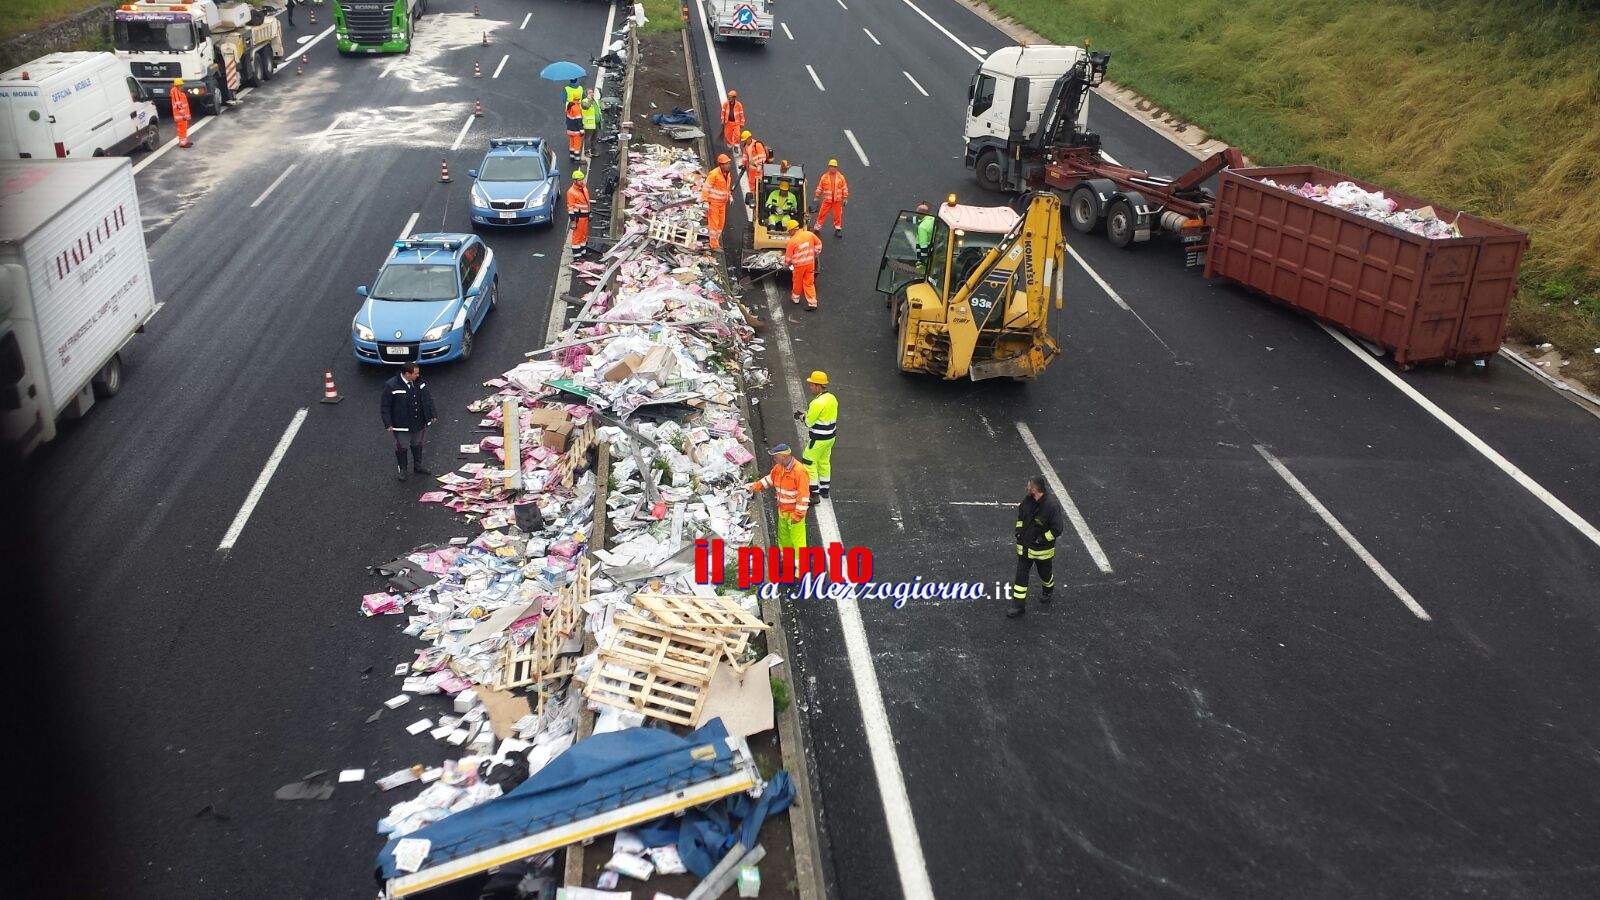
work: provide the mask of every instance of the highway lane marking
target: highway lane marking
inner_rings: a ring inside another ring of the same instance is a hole
[[[901,0],[906,5],[971,56],[981,62],[983,58],[983,54],[959,39],[951,32],[910,0]]]
[[[862,30],[877,46],[882,46],[881,41],[867,28],[863,27]]]
[[[875,668],[858,601],[852,598],[836,602],[848,660],[886,820],[903,896],[908,900],[932,900],[934,895]],[[773,345],[781,359],[788,396],[794,410],[806,408],[801,392],[799,373],[788,334],[786,312],[777,288],[770,281],[764,286],[771,322],[777,336]],[[843,543],[830,499],[813,505],[822,541]],[[802,420],[795,423],[798,444],[803,447],[808,433]]]
[[[496,67],[491,77],[493,79],[500,77],[501,72],[509,59],[509,54],[506,54]]]
[[[1431,621],[1431,616],[1341,522],[1336,518],[1282,462],[1263,445],[1255,443],[1254,448],[1273,469],[1300,497],[1342,540],[1416,617],[1424,621]]]
[[[468,131],[471,127],[476,117],[469,111],[467,118],[449,149],[453,152],[457,150],[462,143]]]
[[[856,152],[864,167],[870,167],[870,162],[856,137],[850,129],[844,129],[844,133],[848,141]]]
[[[835,0],[841,8],[847,11],[850,9],[844,2],[844,0]]]
[[[596,58],[604,58],[610,42],[616,14],[616,4],[609,4],[605,26],[599,51]],[[600,95],[608,69],[602,66],[597,66],[595,89],[596,96]]]
[[[178,144],[177,138],[175,137],[151,153],[131,169],[135,176]],[[210,124],[217,117],[207,116],[195,122],[188,130],[190,135],[195,135],[201,128]]]
[[[987,418],[982,412],[978,412],[978,416],[983,427],[991,440],[998,438],[994,428]]]
[[[225,552],[232,549],[307,416],[307,408],[300,408],[294,415],[264,467],[217,549]]]
[[[1007,501],[947,501],[948,505],[967,506],[996,507],[1011,507],[1018,504]]]
[[[902,70],[904,75],[919,92],[925,97],[930,97],[929,93],[917,81],[908,71]]]
[[[403,240],[410,234],[420,215],[420,212],[413,212],[409,217],[399,234],[398,239]]]
[[[811,78],[819,91],[825,92],[826,90],[819,77],[812,66],[806,63],[805,67]]]
[[[519,26],[519,30],[525,29],[531,19],[531,12],[527,13]]]
[[[401,61],[401,60],[397,58],[382,70],[377,78],[382,79],[388,76],[397,68]]]
[[[1320,326],[1353,354],[1426,411],[1596,545],[1600,548],[1600,530],[1577,513],[1454,418],[1402,379],[1385,364],[1373,358],[1346,335],[1320,322]]]
[[[311,48],[334,32],[334,25],[330,26],[310,40],[302,44],[280,64],[274,68],[274,73],[280,72],[297,62],[295,56],[308,52]]]
[[[286,168],[279,175],[250,205],[252,209],[258,207],[297,167],[298,163],[292,163]]]
[[[794,37],[792,33],[786,23],[780,22],[780,26],[789,40],[794,40]]]
[[[699,17],[700,29],[710,62],[718,97],[726,96],[727,90],[720,67],[720,60],[710,33],[703,11]],[[736,195],[740,198],[748,221],[754,221],[754,211],[751,206],[745,205],[742,201],[747,192],[747,178],[737,178],[735,182]]]
[[[1073,500],[1027,424],[1018,420],[1015,425],[1023,441],[1061,505],[1083,544],[1102,573],[1110,574],[1113,570],[1105,553],[1090,529],[1080,510]]]
[[[1176,353],[1142,317],[1139,313],[1130,306],[1087,262],[1070,244],[1064,244],[1069,254],[1110,298],[1121,308],[1135,317],[1146,330],[1172,355],[1176,358]]]

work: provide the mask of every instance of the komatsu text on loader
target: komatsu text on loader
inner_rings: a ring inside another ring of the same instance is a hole
[[[1029,194],[1023,216],[1009,208],[956,205],[954,195],[933,213],[901,212],[888,241],[880,266],[877,290],[885,294],[897,343],[897,363],[901,371],[975,380],[1003,377],[1026,381],[1040,375],[1061,351],[1048,329],[1050,310],[1062,308],[1062,271],[1065,255],[1060,200],[1051,192]]]

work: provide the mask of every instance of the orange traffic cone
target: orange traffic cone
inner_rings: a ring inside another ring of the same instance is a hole
[[[325,375],[324,396],[320,402],[330,404],[341,402],[343,398],[338,392],[335,383],[331,370],[325,370]]]
[[[313,26],[317,25],[317,20],[315,11],[314,9],[310,11],[310,15],[309,24]]]
[[[476,117],[482,117],[484,114],[480,101],[476,100],[474,102],[474,108],[473,115]]]
[[[479,61],[475,59],[474,64],[474,78],[481,78],[482,76],[481,67]]]
[[[451,177],[448,169],[447,160],[441,158],[441,171],[439,179],[439,182],[446,183],[451,182]]]
[[[477,17],[481,16],[479,5],[475,3],[473,7],[473,16]]]
[[[482,37],[482,44],[486,46],[489,44],[488,33],[485,30]]]
[[[304,75],[304,64],[301,65],[297,65],[296,70],[297,75]]]

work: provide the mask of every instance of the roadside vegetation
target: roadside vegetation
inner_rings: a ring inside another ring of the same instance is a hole
[[[683,30],[681,7],[679,0],[642,0],[648,24],[641,31],[642,35],[679,32]],[[619,9],[619,15],[627,10]]]
[[[1600,388],[1600,383],[1600,232],[1600,3],[1595,0],[1191,0],[1153,5],[1139,0],[981,0],[991,8],[1058,43],[1082,43],[1112,52],[1110,78],[1242,150],[1259,164],[1314,163],[1528,230],[1533,238],[1508,336],[1533,344],[1550,341],[1572,361],[1561,373]]]
[[[5,0],[5,14],[0,16],[0,42],[33,30],[41,25],[67,18],[81,11],[95,6],[110,5],[106,0]]]

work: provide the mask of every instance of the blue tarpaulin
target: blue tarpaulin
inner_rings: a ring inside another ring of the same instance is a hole
[[[680,817],[663,817],[634,830],[646,847],[675,846],[686,868],[703,879],[737,842],[749,850],[755,846],[761,826],[768,817],[787,809],[794,797],[794,788],[787,772],[779,771],[768,783],[758,799],[742,795],[727,798],[701,809],[690,810]]]
[[[714,719],[685,737],[655,728],[634,728],[589,737],[577,743],[509,793],[415,831],[405,837],[430,840],[429,851],[423,864],[425,869],[631,804],[737,772],[738,763],[727,743],[727,733],[720,719]],[[377,872],[381,882],[402,875],[395,865],[394,848],[400,838],[392,839],[379,854]]]

